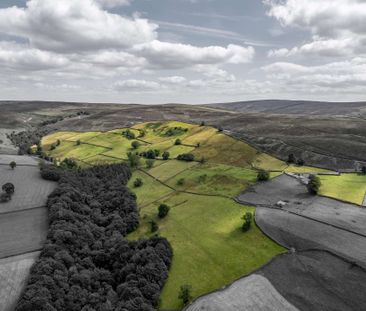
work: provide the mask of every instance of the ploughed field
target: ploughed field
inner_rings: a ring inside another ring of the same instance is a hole
[[[179,289],[182,284],[192,284],[192,295],[197,297],[226,285],[244,275],[251,273],[277,255],[282,253],[286,250],[271,240],[253,223],[252,227],[246,234],[241,231],[242,217],[247,210],[254,214],[256,209],[233,201],[242,191],[255,184],[258,169],[271,170],[271,177],[276,177],[284,172],[303,173],[329,173],[329,171],[312,167],[289,165],[267,154],[262,153],[245,143],[228,136],[214,128],[179,122],[155,122],[136,124],[130,128],[115,129],[107,132],[76,132],[64,131],[51,134],[42,139],[43,150],[58,163],[68,157],[76,160],[81,167],[88,167],[94,165],[127,161],[127,152],[142,153],[157,149],[161,152],[152,164],[141,158],[140,168],[134,170],[129,186],[136,193],[140,214],[140,227],[128,238],[137,239],[158,234],[168,238],[172,246],[174,254],[173,261],[168,280],[161,295],[161,309],[176,309],[182,306],[178,298]],[[168,216],[162,220],[157,217],[158,206],[163,203],[167,204],[171,209]],[[188,162],[176,160],[179,154],[192,153],[196,159]],[[151,221],[157,222],[158,232],[151,233]],[[170,152],[169,160],[163,160],[161,156],[163,152]],[[137,178],[143,182],[141,187],[133,186]],[[137,149],[132,148],[133,141],[139,142]],[[263,285],[263,280],[259,280],[259,287]],[[176,144],[177,138],[182,143]],[[328,181],[324,181],[325,188]]]

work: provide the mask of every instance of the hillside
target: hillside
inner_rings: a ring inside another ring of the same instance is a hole
[[[354,117],[366,115],[366,102],[331,102],[309,101],[285,100],[259,100],[255,101],[247,101],[227,103],[208,104],[207,106],[220,108],[241,113],[258,113],[273,114],[294,115],[317,116],[354,116]]]

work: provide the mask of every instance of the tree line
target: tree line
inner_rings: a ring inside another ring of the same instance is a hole
[[[55,180],[59,179],[57,189],[49,196],[47,206],[49,210],[49,230],[46,242],[39,258],[31,270],[26,288],[16,307],[16,311],[64,311],[151,311],[157,306],[161,290],[168,275],[168,271],[171,263],[172,251],[168,242],[165,238],[154,237],[148,240],[128,241],[123,237],[138,227],[138,215],[135,195],[125,186],[131,175],[130,169],[124,163],[95,167],[85,170],[57,170],[51,166],[42,167],[42,176]]]

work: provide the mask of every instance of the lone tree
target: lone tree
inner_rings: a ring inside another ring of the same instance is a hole
[[[77,146],[80,146],[81,145],[81,141],[79,140],[77,140],[76,143]]]
[[[244,216],[241,218],[245,221],[244,222],[242,226],[242,231],[245,232],[249,231],[250,227],[251,227],[252,215],[250,212],[246,212]]]
[[[318,193],[321,186],[321,181],[319,177],[315,175],[310,175],[309,177],[309,181],[307,185],[307,188],[309,193],[315,195]]]
[[[260,170],[259,172],[258,170],[257,179],[259,181],[268,181],[270,176],[269,172],[264,170]]]
[[[176,139],[174,144],[177,145],[181,145],[182,143],[181,139],[177,138],[179,139]]]
[[[151,220],[150,223],[150,227],[151,233],[153,233],[159,230],[159,227],[157,223],[153,220]]]
[[[2,186],[2,190],[7,194],[10,195],[14,194],[15,190],[15,188],[13,184],[11,183],[7,183]]]
[[[192,299],[193,298],[191,294],[192,289],[191,285],[185,284],[180,287],[180,291],[178,297],[182,302],[185,307]]]
[[[168,160],[170,156],[170,153],[168,151],[164,151],[166,152],[163,152],[162,156],[163,160]]]
[[[9,166],[10,166],[13,171],[14,169],[17,165],[15,161],[11,161],[13,162],[10,162]]]
[[[147,159],[146,162],[146,167],[149,169],[153,167],[154,166],[155,160],[151,159]]]
[[[296,159],[294,154],[289,154],[288,156],[287,163],[291,164],[296,162]]]
[[[134,187],[137,188],[142,186],[143,184],[143,182],[141,178],[137,178],[134,182]]]
[[[361,171],[362,174],[365,175],[366,175],[366,166],[362,166]]]
[[[132,149],[138,149],[140,145],[141,144],[137,141],[133,141],[131,144]]]
[[[168,205],[164,204],[160,204],[158,210],[158,217],[162,219],[163,218],[164,218],[168,215],[170,208]]]

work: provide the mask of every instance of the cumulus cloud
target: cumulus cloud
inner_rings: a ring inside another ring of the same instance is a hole
[[[9,34],[22,37],[27,38],[34,47],[45,50],[74,52],[76,51],[91,50],[107,48],[126,48],[138,44],[154,40],[157,36],[156,30],[158,25],[149,22],[145,19],[137,18],[129,18],[107,12],[100,7],[97,2],[90,0],[80,0],[76,1],[72,0],[55,1],[43,0],[31,0],[26,3],[26,8],[13,7],[0,10],[0,31]]]
[[[341,90],[346,91],[358,87],[362,87],[365,92],[366,90],[366,58],[362,57],[357,57],[349,60],[338,62],[333,62],[321,65],[313,66],[307,66],[286,62],[277,62],[262,68],[267,74],[267,78],[281,83],[289,88],[293,88],[310,91],[319,90],[328,91],[331,89],[335,91]]]
[[[366,52],[366,2],[359,0],[287,0],[283,1],[273,0],[264,0],[264,2],[269,8],[268,15],[275,18],[285,27],[297,27],[309,30],[313,36],[312,41],[301,46],[295,47],[291,49],[287,52],[282,49],[273,51],[268,54],[271,56],[291,56],[299,54],[315,54],[325,56],[348,56]]]
[[[255,52],[254,47],[244,47],[232,44],[225,47],[216,46],[198,47],[186,44],[162,42],[157,40],[151,42],[135,46],[133,50],[136,54],[146,58],[152,67],[171,68],[182,68],[192,66],[198,64],[220,64],[224,63],[235,64],[240,64],[249,62],[253,59]]]
[[[3,68],[19,69],[26,70],[34,71],[57,68],[65,67],[71,63],[66,57],[51,52],[38,50],[30,47],[24,44],[19,44],[11,42],[0,42],[0,63]]]

